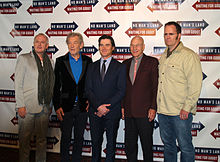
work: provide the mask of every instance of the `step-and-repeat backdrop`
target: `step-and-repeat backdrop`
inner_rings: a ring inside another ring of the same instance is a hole
[[[98,50],[98,38],[104,34],[111,35],[115,39],[116,45],[116,50],[113,57],[121,61],[131,57],[129,46],[131,38],[136,35],[140,35],[144,38],[146,46],[145,50],[145,54],[159,58],[165,48],[163,37],[164,24],[169,21],[177,21],[182,27],[182,40],[184,44],[194,50],[201,58],[203,73],[203,86],[201,95],[198,102],[198,107],[196,116],[194,117],[192,129],[193,140],[196,150],[196,161],[220,161],[220,72],[220,0],[69,0],[65,1],[57,0],[1,0],[0,5],[0,107],[0,146],[11,147],[18,148],[18,126],[17,115],[15,111],[14,74],[15,69],[16,59],[19,54],[28,52],[32,50],[33,38],[37,33],[44,33],[50,38],[50,45],[47,52],[54,60],[58,57],[67,53],[67,46],[65,42],[66,35],[71,32],[79,32],[83,35],[85,44],[82,53],[91,57],[94,61],[100,58]],[[49,130],[47,139],[49,152],[59,152],[60,146],[60,124],[54,112],[50,116]],[[154,158],[159,161],[163,161],[163,146],[159,134],[159,126],[157,118],[155,119],[154,140]],[[118,134],[116,156],[125,160],[124,141],[124,121],[121,120]],[[88,122],[84,136],[85,140],[83,150],[83,155],[91,156],[91,148],[90,127]],[[103,147],[102,156],[105,157],[106,140],[104,140]],[[138,157],[142,160],[142,153],[140,144]],[[34,138],[31,143],[34,150],[35,144]]]

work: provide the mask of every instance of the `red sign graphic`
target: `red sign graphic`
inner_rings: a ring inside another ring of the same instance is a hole
[[[206,106],[198,105],[197,108],[197,112],[213,112],[220,113],[220,106]]]
[[[220,61],[220,55],[211,55],[207,54],[205,55],[199,55],[200,59],[200,61]]]
[[[69,5],[64,9],[69,15],[69,13],[74,12],[92,12],[92,5],[81,5],[73,6]]]
[[[13,73],[10,77],[12,80],[13,82],[15,78],[15,73]]]
[[[156,34],[156,29],[134,29],[130,28],[125,32],[129,37],[138,35],[143,36],[155,36]]]
[[[153,157],[156,158],[164,158],[164,156],[163,152],[153,152]]]
[[[51,128],[60,128],[60,122],[58,121],[50,121],[48,125],[50,129]]]
[[[11,121],[13,124],[14,125],[18,124],[18,118],[14,117],[15,118],[11,119]]]
[[[0,14],[16,14],[17,12],[17,8],[0,8]]]
[[[31,6],[26,10],[28,11],[30,15],[34,13],[53,13],[53,7],[52,6],[42,7],[35,7]]]
[[[220,131],[216,129],[214,131],[210,133],[215,139],[218,138],[220,138]]]
[[[192,137],[193,135],[194,137],[197,136],[197,130],[191,130]]]
[[[116,54],[112,53],[114,54],[112,55],[114,59],[122,61],[128,59],[132,57],[132,56],[130,53],[129,55],[125,54]]]
[[[215,87],[217,87],[219,90],[220,86],[220,79],[217,80],[213,83]]]
[[[126,156],[125,149],[116,149],[116,150],[115,154],[118,155],[122,156]]]
[[[88,122],[86,125],[86,129],[85,127],[86,131],[88,131],[90,130],[90,124]]]
[[[71,29],[67,30],[54,30],[48,29],[46,32],[46,35],[47,33],[48,37],[55,36],[66,36],[73,31]]]
[[[0,97],[0,102],[15,102],[15,97],[7,96],[4,96]]]
[[[147,8],[151,11],[151,12],[163,10],[178,10],[178,3],[152,3],[150,6],[149,4]]]
[[[218,162],[218,155],[204,155],[196,154],[195,156],[195,160],[202,161],[207,161]]]
[[[34,36],[34,30],[18,30],[12,29],[12,32],[11,30],[10,34],[12,37],[19,36]]]
[[[0,52],[0,58],[4,58],[11,59],[17,58],[17,53],[15,52]]]
[[[112,29],[101,29],[103,30],[97,29],[91,29],[87,28],[87,29],[84,33],[87,37],[94,36],[101,36],[105,34],[105,35],[109,35],[112,36]]]
[[[91,153],[91,146],[83,146],[82,151],[83,152],[87,153]]]
[[[196,10],[198,11],[199,10],[215,10],[220,9],[220,2],[201,2],[197,1],[192,7]]]
[[[220,26],[215,32],[219,37],[220,35]]]
[[[182,31],[181,35],[186,36],[200,36],[201,34],[201,28],[183,28]]]
[[[111,4],[109,3],[105,6],[105,10],[110,13],[110,12],[115,11],[134,11],[134,4]]]

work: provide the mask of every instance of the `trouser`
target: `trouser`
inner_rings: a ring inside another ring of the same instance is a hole
[[[75,162],[80,162],[81,160],[81,156],[83,143],[84,137],[83,139],[84,131],[86,126],[87,120],[87,112],[81,112],[79,109],[79,107],[75,107],[69,112],[65,112],[63,117],[63,121],[61,123],[61,145],[60,149],[61,155],[61,162],[66,162],[70,161],[70,158],[69,151],[71,141],[72,133],[72,127],[74,130],[74,137],[72,155],[72,161]]]
[[[22,162],[29,162],[30,148],[30,141],[33,134],[33,132],[36,136],[36,162],[46,162],[46,153],[47,141],[47,137],[46,139],[48,129],[49,115],[49,111],[43,111],[48,109],[44,105],[42,113],[32,114],[27,113],[25,117],[25,118],[18,117],[19,131],[19,161]]]
[[[140,140],[142,148],[144,162],[153,162],[153,153],[152,149],[153,143],[153,139],[152,134],[153,136],[153,130],[154,122],[149,122],[149,120],[147,117],[143,118],[131,118],[126,117],[125,120],[125,149],[128,162],[137,162],[138,146],[137,141],[138,143],[138,136],[140,136]]]
[[[177,116],[171,116],[160,114],[158,114],[158,118],[160,131],[160,135],[163,143],[164,143],[164,161],[167,162],[177,162],[177,149],[176,140],[177,140],[179,148],[180,148],[181,156],[181,162],[194,162],[195,160],[195,151],[192,142],[192,134],[191,136],[192,122],[193,118],[192,113],[189,113],[188,118],[187,120],[181,120],[179,115]]]
[[[89,116],[90,122],[91,133],[92,147],[92,162],[101,162],[101,156],[103,137],[104,131],[106,131],[106,137],[107,141],[106,148],[106,158],[105,162],[113,162],[115,161],[115,157],[116,141],[120,118],[107,118],[103,117],[99,118],[99,117],[93,114],[90,114],[90,118]]]

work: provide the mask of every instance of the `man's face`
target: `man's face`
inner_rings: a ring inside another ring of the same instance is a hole
[[[105,59],[109,58],[110,56],[111,58],[112,52],[114,49],[114,48],[111,43],[111,40],[109,39],[102,39],[100,42],[99,49],[101,56]]]
[[[176,27],[173,25],[167,25],[166,27],[165,25],[164,34],[164,40],[167,47],[168,45],[168,47],[171,51],[177,46],[180,41],[181,34],[177,34]]]
[[[134,37],[131,41],[130,48],[131,52],[134,57],[138,57],[142,55],[145,48],[145,46],[142,38],[138,37]]]
[[[83,42],[80,43],[80,40],[78,36],[73,36],[75,37],[71,37],[68,39],[68,43],[67,46],[68,44],[68,49],[71,55],[75,55],[79,54],[80,49],[83,48]]]
[[[39,35],[35,38],[34,43],[34,49],[37,54],[43,54],[48,47],[49,45],[45,36],[41,35]]]

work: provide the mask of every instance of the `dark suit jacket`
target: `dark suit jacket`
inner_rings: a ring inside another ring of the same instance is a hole
[[[108,118],[114,117],[116,118],[120,118],[121,116],[121,101],[125,94],[126,84],[126,69],[125,65],[112,58],[108,68],[103,82],[101,81],[100,68],[100,60],[97,61],[90,65],[88,69],[86,83],[86,91],[89,101],[90,106],[89,111],[90,114],[94,114],[94,112],[96,112],[98,107],[103,104],[111,104],[110,108],[109,106],[110,111],[108,113],[105,117]]]
[[[158,81],[158,60],[155,58],[143,54],[143,56],[137,72],[135,81],[133,85],[132,84],[129,75],[130,67],[132,59],[132,58],[128,59],[123,62],[126,66],[126,75],[127,81],[126,94],[123,100],[122,105],[125,109],[125,117],[146,117],[148,112],[149,108],[155,109],[156,111],[157,107],[156,100]]]
[[[87,105],[86,103],[87,99],[85,95],[85,83],[86,73],[88,66],[92,61],[92,59],[87,56],[81,55],[82,59],[82,70],[78,84],[76,84],[75,79],[70,66],[69,59],[69,55],[67,52],[67,54],[56,59],[55,68],[55,82],[54,91],[53,102],[55,110],[56,110],[61,107],[62,107],[64,112],[66,112],[71,111],[75,102],[76,96],[78,96],[78,102],[80,106],[81,111],[86,111],[85,109]]]

